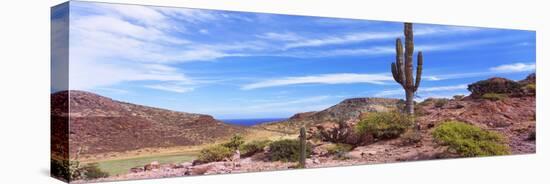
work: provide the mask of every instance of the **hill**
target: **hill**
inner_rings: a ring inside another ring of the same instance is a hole
[[[70,114],[68,127],[70,152],[74,153],[82,146],[82,154],[94,154],[112,152],[119,152],[151,147],[163,147],[196,145],[215,142],[217,140],[224,139],[234,134],[245,132],[245,127],[227,124],[217,120],[209,115],[180,112],[122,102],[88,92],[71,90],[58,92],[51,95],[52,101],[52,128],[65,128],[67,121],[63,121]],[[61,134],[52,135],[52,140]],[[70,111],[67,113],[67,106]]]
[[[350,98],[343,101],[322,111],[298,113],[294,115],[287,120],[262,124],[257,126],[268,130],[277,131],[284,131],[290,133],[296,132],[300,127],[304,126],[308,127],[329,121],[338,122],[344,122],[358,119],[361,114],[367,112],[383,111],[399,109],[404,103],[402,100],[386,98]]]

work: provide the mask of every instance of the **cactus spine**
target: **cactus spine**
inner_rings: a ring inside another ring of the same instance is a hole
[[[414,51],[413,34],[413,29],[411,23],[404,23],[405,45],[405,49],[404,54],[402,43],[400,38],[396,38],[396,62],[392,62],[391,66],[391,70],[393,75],[394,80],[402,86],[405,91],[406,95],[406,112],[411,115],[414,114],[414,94],[417,90],[420,84],[421,78],[423,61],[423,57],[422,52],[418,52],[417,56],[416,81],[413,77],[413,55]]]
[[[306,131],[304,127],[301,127],[300,130],[300,136],[299,134],[300,142],[300,158],[298,168],[305,168],[306,150]]]

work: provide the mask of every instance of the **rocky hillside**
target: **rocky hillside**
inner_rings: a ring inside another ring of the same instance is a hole
[[[208,115],[179,112],[121,102],[89,92],[79,91],[63,91],[51,95],[52,101],[52,120],[62,120],[70,114],[69,138],[71,154],[76,152],[79,147],[84,147],[82,154],[91,154],[126,151],[150,147],[163,147],[193,145],[212,142],[245,131],[244,127],[226,124]],[[63,120],[51,123],[57,127],[63,127]],[[68,102],[69,113],[66,112]]]
[[[277,130],[281,131],[294,132],[302,126],[310,126],[319,124],[327,121],[338,122],[345,122],[351,120],[358,119],[360,115],[366,112],[386,111],[391,110],[399,109],[399,107],[403,105],[403,101],[397,99],[381,98],[350,98],[352,99],[347,99],[331,107],[321,111],[315,112],[307,112],[295,114],[287,120],[283,121],[264,124],[257,126],[269,130]]]

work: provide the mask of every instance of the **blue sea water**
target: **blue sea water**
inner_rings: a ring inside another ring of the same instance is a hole
[[[286,120],[288,118],[264,118],[260,119],[222,119],[221,121],[225,122],[225,123],[238,125],[247,126],[251,126],[263,123],[278,121]]]

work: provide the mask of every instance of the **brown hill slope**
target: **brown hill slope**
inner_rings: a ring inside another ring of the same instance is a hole
[[[83,147],[83,154],[93,154],[109,152],[118,152],[150,147],[163,147],[193,145],[213,142],[222,138],[228,137],[236,133],[241,133],[245,131],[244,127],[226,124],[208,115],[179,112],[121,102],[89,92],[71,90],[52,94],[52,119],[62,119],[67,116],[66,108],[63,104],[69,103],[70,124],[69,129],[70,152],[75,153],[79,147]]]

